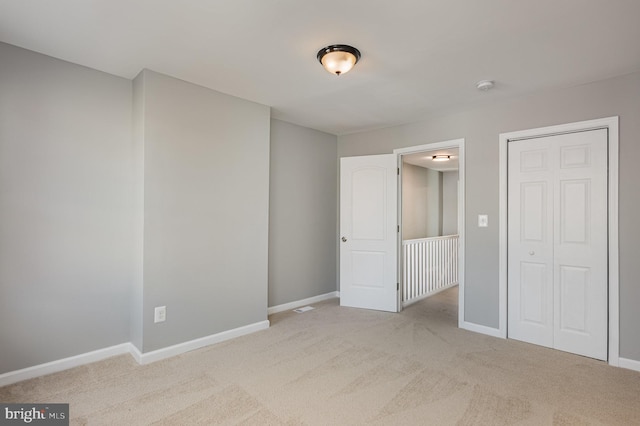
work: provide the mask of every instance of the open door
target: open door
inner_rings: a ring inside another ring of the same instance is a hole
[[[397,156],[393,154],[352,157],[341,158],[340,185],[340,300],[341,306],[346,306],[394,312],[398,312],[397,246]]]

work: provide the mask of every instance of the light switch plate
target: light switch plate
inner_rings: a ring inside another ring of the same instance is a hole
[[[480,215],[478,215],[478,227],[488,227],[488,215],[482,214]]]

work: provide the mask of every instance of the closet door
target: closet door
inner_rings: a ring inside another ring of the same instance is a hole
[[[608,243],[607,192],[607,130],[598,130],[557,136],[557,165],[555,184],[554,235],[554,348],[603,360],[607,359],[608,301],[608,280],[607,247]]]
[[[607,275],[607,130],[596,130],[509,142],[508,239],[508,336],[512,338],[604,360],[607,356]]]
[[[535,139],[509,143],[508,188],[508,334],[511,338],[549,347],[553,347],[553,221],[553,150],[550,142]]]

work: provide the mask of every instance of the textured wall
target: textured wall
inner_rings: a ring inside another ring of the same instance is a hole
[[[133,275],[133,158],[131,150],[131,81],[113,76],[5,44],[0,44],[0,373],[11,371],[95,350],[129,341],[130,300]]]
[[[271,133],[270,200],[269,255],[269,307],[335,291],[337,290],[336,278],[337,186],[337,140],[336,136],[272,119]]]
[[[144,158],[144,201],[143,352],[149,351],[262,321],[267,320],[269,162],[270,108],[146,70],[137,78],[143,78],[144,127],[143,132]],[[167,306],[167,322],[153,324],[153,314],[155,306]]]
[[[442,172],[442,204],[443,208],[442,219],[442,231],[443,235],[454,235],[458,233],[458,172],[455,171]]]
[[[403,240],[435,237],[442,235],[442,174],[435,170],[408,164],[403,164],[402,171],[402,200],[403,204],[402,211],[402,224]]]

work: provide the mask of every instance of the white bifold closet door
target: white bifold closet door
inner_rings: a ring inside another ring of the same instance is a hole
[[[602,360],[607,360],[608,295],[607,216],[607,129],[601,129],[508,142],[508,337]]]

